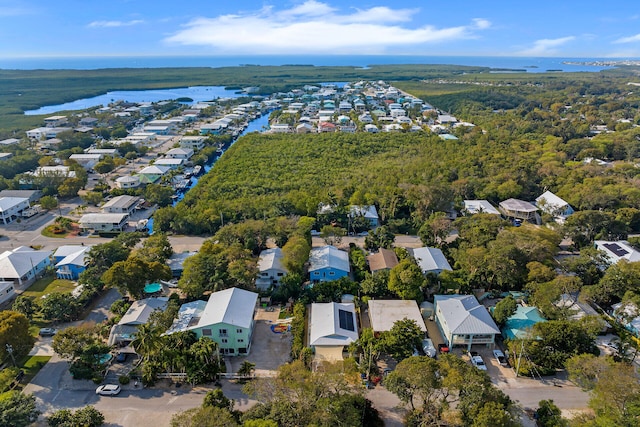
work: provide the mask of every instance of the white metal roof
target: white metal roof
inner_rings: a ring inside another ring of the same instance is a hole
[[[358,331],[355,313],[355,308],[353,303],[313,303],[311,307],[310,324],[310,346],[345,346],[358,339]],[[340,316],[349,317],[350,321],[348,325],[341,323]],[[353,326],[353,330],[350,330],[350,326]],[[340,311],[344,311],[341,315]]]
[[[166,309],[168,301],[168,297],[158,297],[156,298],[150,298],[134,301],[130,308],[128,310],[123,316],[118,324],[121,325],[139,325],[147,323],[152,312],[156,310],[160,310],[164,311]]]
[[[169,171],[171,167],[165,166],[158,166],[152,165],[144,168],[140,171],[137,173],[142,174],[154,174],[163,175]]]
[[[252,325],[254,312],[258,294],[238,288],[230,288],[225,290],[213,293],[208,300],[206,307],[197,326],[198,328],[215,324],[222,323],[244,328],[248,328]]]
[[[409,250],[411,251],[421,270],[425,273],[441,270],[452,270],[452,269],[446,258],[441,250],[437,248],[427,247],[421,247]]]
[[[500,331],[494,321],[485,307],[481,305],[473,295],[435,295],[434,302],[436,306],[436,315],[442,314],[441,321],[445,322],[450,332],[455,335],[466,334],[499,334]]]
[[[566,201],[549,191],[545,191],[543,194],[536,198],[536,202],[540,205],[541,201],[544,205],[543,210],[556,210],[561,209],[569,205]]]
[[[500,206],[507,210],[511,211],[526,212],[535,212],[538,210],[537,207],[530,203],[522,200],[516,199],[511,198],[504,201],[500,202]]]
[[[0,197],[0,212],[8,211],[16,206],[17,206],[26,202],[28,203],[29,199],[28,198],[16,197]]]
[[[83,215],[79,221],[80,224],[100,224],[104,223],[115,224],[119,224],[128,217],[128,213],[91,213]]]
[[[60,249],[64,247],[60,247],[54,254],[55,257],[64,256],[64,258],[56,264],[56,267],[67,265],[72,265],[85,266],[88,253],[92,246],[66,246],[63,248],[74,248],[75,250],[62,255],[66,250],[61,252]]]
[[[426,327],[418,306],[416,301],[412,300],[368,300],[369,315],[371,322],[372,329],[376,332],[381,332],[390,330],[395,322],[404,319],[414,320],[422,331],[426,333]]]
[[[350,212],[352,216],[363,216],[369,219],[378,219],[379,217],[375,205],[363,206],[354,205],[350,207]]]
[[[609,261],[615,264],[623,258],[629,262],[635,262],[640,261],[640,253],[630,245],[628,241],[624,240],[616,241],[611,241],[597,240],[594,242],[596,249],[604,252]]]
[[[491,214],[500,215],[500,213],[491,203],[486,200],[464,200],[464,210],[471,214],[482,213],[486,213]]]
[[[166,334],[171,334],[176,332],[185,331],[198,323],[206,307],[207,302],[200,300],[196,300],[182,305],[179,310],[177,316],[169,330],[166,331]]]
[[[309,271],[314,271],[326,268],[332,268],[343,271],[350,272],[348,253],[340,250],[333,246],[329,245],[323,247],[311,249],[309,261]]]
[[[283,256],[281,248],[277,247],[263,250],[260,254],[257,266],[260,272],[269,270],[273,269],[278,270],[287,271],[283,264]]]
[[[127,209],[138,202],[140,199],[139,197],[126,195],[120,195],[106,202],[102,207],[102,209],[111,208],[113,207],[118,208],[125,208]]]
[[[50,251],[38,251],[22,246],[10,251],[6,251],[0,255],[0,277],[5,279],[12,278],[21,278],[44,260],[50,257],[52,252]]]

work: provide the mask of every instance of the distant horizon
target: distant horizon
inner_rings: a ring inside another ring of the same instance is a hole
[[[84,2],[80,8],[76,1],[21,0],[0,5],[0,39],[12,42],[0,44],[0,58],[122,57],[264,55],[306,55],[312,52],[319,55],[409,55],[445,56],[579,58],[640,58],[640,5],[626,5],[622,8],[606,7],[594,0],[584,0],[579,6],[555,0],[541,0],[514,4],[511,0],[494,0],[490,4],[468,0],[459,0],[446,4],[434,5],[415,0],[397,0],[392,2],[353,0],[291,0],[284,2],[269,0],[240,0],[212,3],[205,0],[194,0],[178,4],[161,0],[117,0],[109,2]]]

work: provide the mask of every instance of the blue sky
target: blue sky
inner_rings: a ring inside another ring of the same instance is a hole
[[[402,55],[601,57],[640,57],[640,3],[628,1],[614,5],[592,0],[575,1],[541,0],[526,2],[514,0],[436,2],[432,1],[318,0],[283,1],[255,0],[189,0],[185,1],[117,0],[92,1],[56,0],[0,0],[0,57],[81,56],[265,55],[389,54]]]

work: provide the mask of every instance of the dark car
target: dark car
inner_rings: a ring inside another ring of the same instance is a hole
[[[120,353],[117,353],[115,360],[120,363],[125,362],[127,358],[127,354],[122,352],[118,352]]]

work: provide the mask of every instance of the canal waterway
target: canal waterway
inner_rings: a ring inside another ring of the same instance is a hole
[[[233,145],[238,138],[253,132],[262,132],[268,128],[269,120],[269,113],[266,113],[261,116],[249,122],[248,126],[234,139],[230,145]],[[192,190],[197,184],[201,177],[191,177],[189,183],[184,192],[179,193],[177,198],[173,201],[172,206],[176,206],[185,196],[187,192]],[[204,171],[203,176],[210,172],[216,162],[222,154],[219,154],[208,161],[204,166]],[[151,217],[147,224],[147,230],[151,235],[153,232],[153,217]]]

